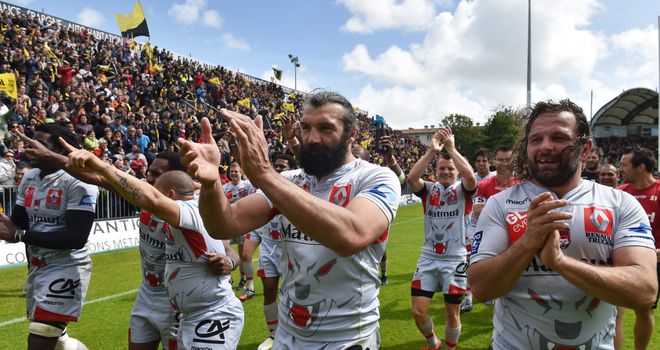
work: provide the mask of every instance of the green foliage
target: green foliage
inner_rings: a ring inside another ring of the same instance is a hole
[[[471,159],[476,150],[483,147],[483,141],[482,128],[473,124],[473,120],[468,116],[457,114],[450,114],[442,119],[442,126],[451,128],[454,134],[455,138],[456,147],[461,154],[467,158]]]
[[[87,301],[98,300],[84,306],[80,322],[71,324],[68,329],[69,334],[85,343],[91,349],[126,349],[129,317],[140,281],[139,250],[133,249],[93,255],[93,271]],[[388,245],[388,268],[389,284],[382,287],[379,294],[381,316],[380,329],[383,350],[420,349],[426,345],[423,337],[416,328],[411,312],[410,295],[410,283],[423,241],[423,217],[421,204],[399,208],[396,220],[391,227]],[[21,298],[27,268],[23,266],[0,269],[0,277],[4,282],[0,287],[0,349],[26,349],[28,321],[2,325],[6,321],[25,316],[25,299]],[[477,303],[472,312],[461,315],[462,327],[459,350],[480,350],[488,348],[492,332],[492,307]],[[255,281],[257,296],[244,303],[245,323],[238,350],[254,350],[268,334],[264,321],[262,287],[260,281]],[[436,294],[430,309],[437,335],[444,339],[444,310],[441,294]],[[634,312],[629,310],[625,315],[625,326],[624,349],[633,349],[633,332]],[[660,328],[656,327],[648,349],[660,349]],[[660,320],[660,315],[655,313],[656,325]],[[119,294],[119,296],[107,299],[100,298]],[[238,281],[237,270],[233,280]]]
[[[509,107],[500,106],[488,120],[485,125],[483,131],[483,140],[485,148],[493,150],[503,145],[513,146],[522,133],[522,122],[518,112]]]

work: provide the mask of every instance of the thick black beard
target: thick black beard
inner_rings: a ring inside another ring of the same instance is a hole
[[[349,134],[346,134],[335,144],[327,146],[316,144],[312,145],[303,143],[301,146],[300,157],[300,163],[301,167],[307,174],[315,176],[319,179],[326,176],[343,165],[348,149],[348,142]]]
[[[539,170],[534,160],[528,160],[528,166],[530,174],[537,182],[546,187],[553,188],[566,184],[575,174],[580,164],[579,155],[581,148],[573,146],[568,146],[559,154],[552,155],[561,159],[560,166],[554,170]],[[546,154],[539,153],[537,157]]]

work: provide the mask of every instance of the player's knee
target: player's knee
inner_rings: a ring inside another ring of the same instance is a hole
[[[412,310],[411,309],[414,319],[419,322],[424,322],[428,317],[428,310],[421,306],[417,305],[413,305]]]
[[[46,338],[58,338],[64,334],[66,328],[66,324],[49,324],[35,321],[31,321],[29,325],[29,332],[30,334]]]

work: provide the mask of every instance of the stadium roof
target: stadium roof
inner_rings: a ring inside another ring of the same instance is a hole
[[[590,122],[591,129],[597,125],[657,125],[658,121],[658,93],[652,90],[645,88],[635,88],[625,91],[600,108],[592,118]]]

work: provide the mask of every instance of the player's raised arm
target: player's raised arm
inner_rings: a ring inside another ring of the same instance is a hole
[[[115,190],[120,195],[132,204],[149,211],[163,220],[174,225],[178,225],[179,221],[180,209],[176,202],[168,197],[146,182],[136,178],[104,162],[89,151],[75,148],[60,137],[60,142],[67,152],[69,152],[68,159],[67,168],[74,172],[83,173],[93,173],[102,176]]]
[[[446,128],[438,131],[441,135],[441,138],[445,149],[453,161],[456,168],[461,178],[461,181],[464,189],[468,191],[474,191],[477,186],[477,182],[474,171],[469,162],[465,157],[463,157],[455,147],[454,136],[450,128]]]
[[[424,156],[418,160],[410,171],[407,177],[407,181],[411,189],[414,193],[419,191],[423,188],[424,182],[421,178],[425,172],[428,166],[436,155],[442,150],[444,146],[441,132],[437,131],[432,139],[432,146],[428,148],[428,149]]]

